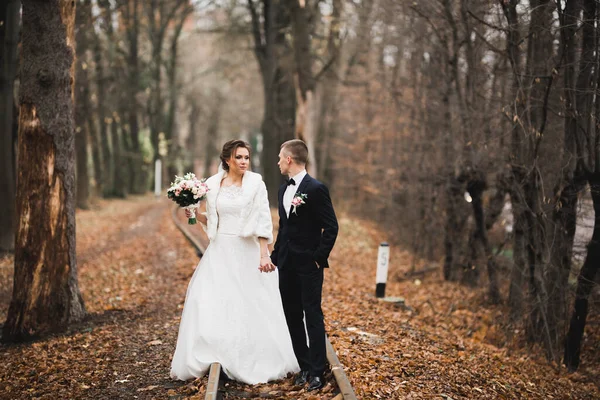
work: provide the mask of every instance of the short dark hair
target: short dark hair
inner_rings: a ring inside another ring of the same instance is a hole
[[[222,164],[222,168],[226,171],[229,171],[229,166],[227,163],[236,152],[238,148],[246,148],[251,155],[251,147],[249,143],[245,141],[239,139],[235,139],[227,142],[223,145],[222,151],[220,155],[220,159]]]
[[[299,139],[295,139],[284,142],[281,146],[281,150],[284,150],[290,154],[290,156],[296,163],[305,165],[308,161],[308,148],[305,142]]]

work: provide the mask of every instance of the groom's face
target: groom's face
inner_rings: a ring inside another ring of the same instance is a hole
[[[285,149],[281,149],[279,153],[279,160],[278,164],[280,171],[282,175],[288,175],[290,167],[291,161],[291,157],[283,150]]]

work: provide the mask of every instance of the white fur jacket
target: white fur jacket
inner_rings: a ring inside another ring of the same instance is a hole
[[[266,185],[264,183],[261,175],[250,171],[245,171],[242,181],[242,195],[244,199],[243,206],[240,210],[238,235],[242,237],[262,237],[267,239],[269,244],[273,242],[273,229],[271,215],[268,201]],[[207,179],[206,183],[209,189],[206,199],[206,207],[207,225],[203,226],[210,241],[215,239],[217,233],[218,221],[218,216],[216,206],[216,201],[219,193],[221,182],[227,172],[221,171]]]

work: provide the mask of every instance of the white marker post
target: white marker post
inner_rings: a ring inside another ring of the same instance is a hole
[[[382,242],[379,247],[377,263],[376,280],[376,298],[384,298],[385,294],[386,284],[388,272],[389,260],[390,248],[388,243]]]
[[[161,161],[160,159],[157,159],[155,163],[155,188],[154,193],[155,191],[155,196],[160,196],[161,192],[161,178],[162,180],[161,174],[162,170]]]

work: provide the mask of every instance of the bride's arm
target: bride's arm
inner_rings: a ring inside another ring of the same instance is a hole
[[[205,226],[207,225],[207,211],[206,200],[204,200],[199,203],[201,205],[200,206],[197,211],[197,215],[196,217],[199,222]]]
[[[266,238],[260,237],[259,238],[260,248],[260,252],[261,258],[264,257],[270,257],[270,254],[268,248],[268,241]]]
[[[274,271],[275,267],[271,261],[268,248],[268,239],[263,237],[259,237],[260,253],[261,256],[259,269],[263,272],[270,272]]]

